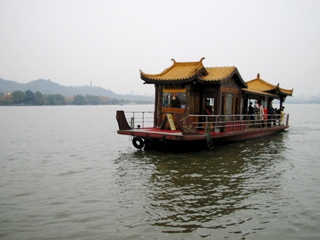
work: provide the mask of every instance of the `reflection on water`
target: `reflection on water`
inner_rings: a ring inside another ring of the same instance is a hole
[[[249,221],[256,222],[255,215],[238,214],[243,210],[250,212],[263,209],[273,214],[279,211],[277,201],[281,196],[280,176],[286,169],[279,164],[285,160],[281,153],[286,147],[284,143],[284,133],[260,139],[219,147],[212,151],[205,151],[182,154],[170,154],[166,153],[137,151],[132,154],[125,154],[117,160],[118,169],[116,179],[121,188],[126,187],[126,191],[123,195],[122,207],[131,208],[137,208],[137,200],[145,212],[145,218],[138,221],[141,225],[146,221],[159,228],[165,233],[185,233],[202,229],[201,236],[210,236],[210,229],[223,229],[243,225]],[[263,229],[269,220],[265,219],[254,225],[258,227],[247,232],[236,230],[233,233],[246,235]]]

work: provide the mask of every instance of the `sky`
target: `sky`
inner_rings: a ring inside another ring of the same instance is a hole
[[[0,0],[0,78],[25,83],[39,79],[47,79],[65,86],[80,86],[91,85],[105,88],[119,94],[154,94],[154,85],[144,85],[140,77],[140,71],[151,74],[158,74],[172,65],[171,59],[181,62],[199,61],[204,56],[204,67],[229,66],[236,66],[244,81],[254,80],[259,72],[262,79],[286,89],[294,89],[293,95],[316,95],[320,93],[320,85],[317,71],[320,67],[320,0],[162,0],[16,0]]]

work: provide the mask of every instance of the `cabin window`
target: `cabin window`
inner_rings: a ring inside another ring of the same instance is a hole
[[[244,106],[244,101],[241,97],[240,104],[240,110],[241,112],[240,113],[244,114],[245,113],[244,109],[245,111]]]
[[[186,100],[186,89],[184,88],[164,88],[163,91],[163,101],[162,103],[164,108],[185,108]]]
[[[227,115],[228,114],[232,114],[232,110],[233,104],[232,105],[233,101],[233,94],[231,93],[227,93],[226,96],[226,110],[225,114]]]
[[[239,114],[238,109],[238,97],[235,97],[234,107],[234,111],[232,111],[236,114]]]
[[[225,103],[225,98],[226,97],[222,96],[221,105],[221,113],[219,114],[224,115],[225,113],[225,107],[224,109]]]

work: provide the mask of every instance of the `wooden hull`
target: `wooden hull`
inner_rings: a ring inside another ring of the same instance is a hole
[[[212,148],[217,145],[225,144],[240,141],[256,138],[278,133],[288,128],[288,125],[279,125],[268,127],[267,126],[260,128],[250,125],[245,125],[242,120],[241,125],[235,125],[231,128],[227,124],[223,131],[219,132],[202,130],[196,130],[191,133],[187,133],[183,130],[183,126],[179,129],[174,130],[166,129],[161,129],[156,127],[144,128],[136,128],[134,129],[130,127],[124,117],[124,113],[120,112],[117,116],[119,127],[118,134],[131,136],[133,138],[132,142],[135,147],[139,149],[149,149],[177,151],[183,150],[183,151],[199,149],[206,147]]]
[[[197,135],[189,135],[185,136],[179,130],[174,132],[164,131],[159,130],[151,128],[146,128],[144,129],[138,129],[118,130],[117,132],[118,134],[127,135],[134,137],[148,138],[155,139],[162,139],[174,141],[180,141],[184,142],[191,141],[206,140],[207,137],[204,132]],[[232,142],[250,139],[253,138],[262,137],[268,135],[277,133],[285,130],[289,126],[281,126],[279,127],[271,127],[259,129],[254,129],[246,130],[239,132],[220,133],[220,134],[211,133],[211,138],[216,142]]]
[[[288,128],[288,126],[280,126],[278,127],[269,127],[260,129],[256,129],[248,130],[241,132],[230,133],[225,135],[217,136],[212,138],[215,142],[220,143],[227,143],[239,141],[247,140],[249,139],[261,137],[277,133],[282,131]]]

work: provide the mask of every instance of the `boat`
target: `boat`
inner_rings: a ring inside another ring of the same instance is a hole
[[[289,126],[289,113],[285,113],[283,104],[287,96],[292,96],[293,90],[282,88],[279,83],[274,85],[260,78],[260,73],[255,79],[245,82],[235,66],[227,67],[205,67],[203,63],[204,57],[200,61],[190,62],[178,62],[172,59],[173,64],[158,74],[147,74],[140,70],[140,76],[145,84],[153,84],[155,88],[155,98],[154,111],[125,112],[117,109],[116,117],[119,128],[116,133],[132,137],[132,144],[138,149],[147,150],[151,149],[167,151],[180,150],[184,151],[203,148],[213,148],[218,145],[270,135],[286,130]],[[279,108],[267,111],[273,100],[279,102]],[[255,103],[264,110],[262,115],[261,110],[254,108]]]

